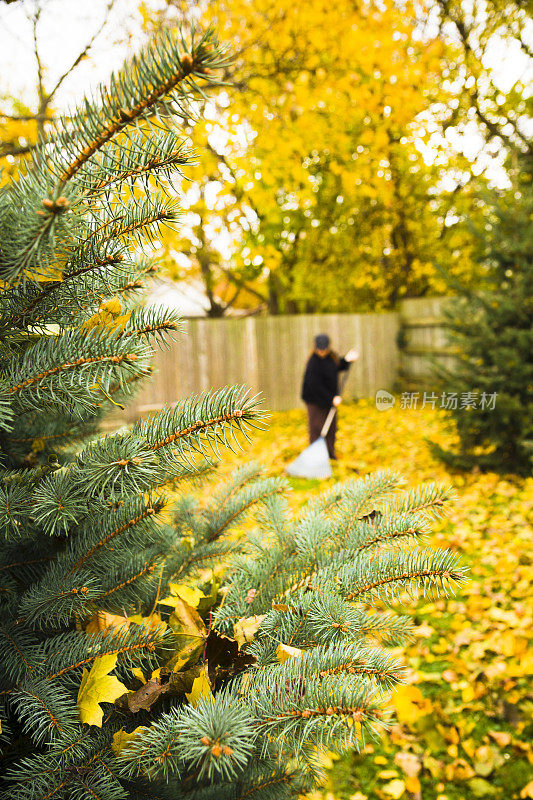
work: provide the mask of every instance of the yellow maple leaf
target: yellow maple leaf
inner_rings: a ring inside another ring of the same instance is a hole
[[[186,697],[191,705],[196,706],[199,699],[211,695],[211,686],[207,672],[207,665],[206,663],[199,676],[194,679],[190,693],[186,693]]]
[[[124,314],[113,318],[113,322],[108,326],[114,330],[119,329],[124,330],[131,316],[131,311],[129,311]]]
[[[163,629],[167,627],[167,623],[161,620],[161,616],[157,613],[154,613],[149,616],[144,617],[140,614],[133,615],[127,618],[129,622],[143,626],[145,626],[148,630],[152,630],[159,627],[163,628]]]
[[[99,311],[94,314],[81,325],[81,331],[89,331],[101,326],[105,324],[113,319],[110,314],[101,314]]]
[[[101,303],[100,309],[107,311],[114,315],[119,315],[122,311],[122,307],[120,301],[117,296],[110,299]]]
[[[419,688],[413,685],[404,685],[397,688],[392,698],[395,707],[398,720],[402,722],[412,723],[431,712],[432,708],[432,704],[430,700],[424,697]]]
[[[136,667],[135,666],[132,670],[133,675],[139,679],[142,683],[143,685],[146,684],[146,679],[143,672],[140,668]]]
[[[63,274],[61,268],[57,267],[47,268],[49,269],[34,269],[26,270],[25,274],[28,279],[38,282],[58,282],[63,280]]]
[[[175,635],[174,639],[176,647],[174,654],[166,666],[170,669],[176,671],[181,670],[187,663],[195,661],[204,647],[206,636],[206,630],[203,621],[195,609],[180,598],[176,596],[177,603],[169,619],[169,624]]]
[[[90,620],[85,629],[86,633],[91,633],[108,632],[112,629],[116,628],[118,630],[129,627],[130,621],[128,618],[119,615],[115,615],[104,611],[98,611]]]
[[[81,330],[91,330],[97,328],[107,328],[111,330],[120,329],[124,329],[131,316],[131,311],[127,311],[121,315],[122,310],[117,297],[101,304],[97,312],[84,322],[81,327]]]
[[[134,667],[131,671],[132,671],[133,675],[139,679],[144,686],[148,682],[145,676],[143,671],[138,667]],[[161,667],[151,672],[150,680],[156,680],[160,679]]]
[[[90,671],[84,669],[82,679],[77,698],[77,705],[81,722],[102,728],[103,711],[99,704],[103,702],[113,703],[119,697],[128,691],[127,687],[114,676],[107,674],[116,666],[117,654],[105,655],[95,659]]]
[[[292,658],[298,658],[302,656],[303,652],[301,649],[297,648],[287,645],[283,644],[279,644],[276,650],[276,654],[277,658],[280,663],[284,663],[287,659]]]
[[[130,733],[125,732],[122,728],[113,735],[111,747],[116,756],[119,756],[122,751],[130,742],[138,737],[140,732],[147,730],[145,726],[139,726]]]
[[[263,620],[266,615],[255,615],[251,617],[240,619],[233,627],[235,641],[236,640],[240,647],[244,644],[252,641]]]
[[[158,600],[159,604],[175,607],[179,602],[178,598],[180,598],[193,608],[197,608],[200,601],[206,596],[201,590],[196,587],[192,588],[184,584],[169,583],[169,587],[171,592],[171,596]]]

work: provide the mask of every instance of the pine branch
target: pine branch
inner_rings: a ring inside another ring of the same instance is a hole
[[[118,655],[119,664],[125,671],[140,664],[147,669],[158,662],[157,648],[166,644],[171,636],[164,626],[153,627],[143,626],[134,626],[134,630],[117,630],[109,634],[95,634],[89,635],[75,632],[54,637],[48,641],[43,649],[44,662],[39,671],[46,681],[52,681],[75,671],[81,675],[81,669],[90,666],[95,659],[107,655]]]
[[[177,453],[186,463],[190,463],[190,457],[194,452],[206,457],[211,449],[219,457],[218,447],[222,445],[233,450],[232,444],[240,445],[235,433],[240,432],[247,439],[247,429],[259,425],[264,415],[258,408],[259,403],[257,397],[250,397],[249,390],[244,387],[235,386],[185,400],[172,409],[165,410],[155,417],[136,423],[132,430],[132,435],[144,438],[153,450],[159,452],[162,463],[171,469]]]
[[[53,275],[57,245],[80,237],[84,214],[90,209],[82,203],[82,197],[93,188],[88,180],[91,173],[95,179],[95,192],[101,183],[102,171],[98,169],[98,157],[108,143],[120,133],[129,131],[151,116],[170,111],[173,103],[182,103],[180,112],[186,120],[190,114],[182,105],[186,97],[202,91],[196,79],[215,83],[212,71],[220,68],[225,62],[214,40],[212,32],[208,32],[189,53],[170,35],[165,35],[117,76],[112,76],[109,89],[100,87],[98,103],[86,102],[79,110],[54,126],[53,141],[34,152],[31,170],[10,189],[10,200],[15,201],[17,209],[25,208],[24,226],[10,202],[0,206],[0,270],[12,280],[32,281],[35,270],[41,275]],[[163,172],[182,158],[180,154],[160,154]],[[101,156],[106,164],[118,155],[120,143]],[[124,235],[142,226],[130,222],[117,230]],[[123,175],[117,174],[113,180],[116,185],[128,180],[127,168]],[[159,139],[159,147],[168,147],[168,139]],[[80,173],[81,184],[72,181]],[[164,219],[162,210],[156,218]],[[92,167],[93,156],[97,163]]]
[[[10,704],[22,723],[23,729],[33,740],[37,745],[46,744],[51,745],[55,740],[73,737],[78,723],[78,716],[76,708],[70,695],[59,687],[48,682],[42,682],[26,683],[10,696]]]
[[[211,70],[219,69],[224,63],[214,41],[212,32],[208,32],[195,48],[188,52],[183,52],[170,34],[163,36],[141,55],[133,58],[128,67],[119,77],[112,76],[109,90],[103,87],[100,90],[101,105],[95,108],[87,104],[81,114],[73,116],[72,130],[85,145],[72,161],[64,165],[59,178],[58,190],[62,191],[67,182],[109,141],[127,126],[131,125],[157,111],[160,103],[168,96],[173,100],[189,95],[191,90],[201,91],[194,81],[195,77],[210,81]],[[64,144],[64,136],[59,132],[58,144]],[[63,157],[63,161],[71,153],[67,152]]]
[[[80,418],[84,412],[91,411],[100,398],[99,386],[107,392],[113,379],[122,385],[128,372],[138,373],[145,371],[151,351],[146,344],[121,339],[116,333],[105,331],[88,332],[71,330],[57,336],[43,337],[34,345],[26,350],[22,358],[10,365],[5,374],[3,394],[6,399],[12,399],[17,413],[35,409],[64,407],[68,403],[72,416]],[[80,342],[83,346],[84,354],[80,356]]]
[[[399,599],[403,590],[416,595],[420,584],[424,594],[429,594],[438,587],[445,594],[453,583],[460,584],[465,580],[465,567],[458,567],[458,557],[447,551],[434,551],[418,549],[404,554],[387,553],[374,565],[367,566],[360,558],[352,565],[344,566],[335,579],[341,593],[350,601],[356,600],[364,602],[376,597],[382,597],[388,600]]]
[[[112,186],[128,184],[132,187],[138,182],[147,189],[154,180],[161,184],[161,178],[169,180],[177,173],[182,175],[178,167],[194,163],[195,153],[187,148],[184,142],[179,140],[173,132],[148,131],[149,133],[142,132],[133,134],[129,139],[127,149],[120,142],[103,149],[100,159],[88,162],[85,169],[80,171],[77,179],[81,188],[86,190],[88,196],[94,196],[108,191]]]
[[[123,537],[127,533],[131,535],[132,529],[135,529],[135,535],[139,536],[142,530],[148,535],[156,535],[157,531],[154,527],[152,518],[158,514],[164,506],[164,500],[158,499],[148,502],[141,499],[126,505],[120,509],[109,524],[108,514],[102,521],[104,527],[97,531],[97,540],[86,550],[85,541],[91,543],[95,537],[89,529],[85,537],[79,536],[77,542],[72,547],[68,557],[75,561],[68,572],[75,572],[88,562],[113,540],[119,536]]]

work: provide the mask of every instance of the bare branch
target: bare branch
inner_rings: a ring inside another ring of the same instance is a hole
[[[53,97],[63,82],[73,71],[77,66],[88,54],[93,45],[104,29],[108,22],[108,16],[115,4],[117,0],[109,0],[106,7],[103,21],[84,48],[79,54],[68,69],[62,74],[52,89],[46,96],[47,105],[50,103]]]
[[[43,82],[43,74],[44,74],[42,62],[41,62],[38,44],[37,30],[39,19],[40,19],[41,9],[40,5],[38,5],[32,19],[32,20],[34,51],[37,67],[37,89],[40,107],[43,101],[45,94]]]
[[[44,83],[44,70],[39,51],[37,30],[42,8],[39,4],[32,18],[33,40],[33,48],[37,66],[37,79],[38,109],[35,114],[19,115],[0,112],[0,117],[14,121],[33,121],[37,122],[39,140],[43,137],[45,124],[53,121],[54,117],[48,115],[49,107],[54,96],[64,81],[87,55],[109,21],[109,15],[116,3],[116,0],[108,0],[103,21],[91,37],[83,49],[72,63],[59,78],[51,90],[47,93]],[[23,155],[34,149],[35,144],[0,148],[0,157],[11,155]]]
[[[1,118],[13,121],[34,121],[44,119],[45,122],[53,121],[54,117],[46,117],[46,114],[42,113],[39,113],[23,115],[12,114],[3,112],[0,109],[0,118]]]
[[[236,286],[258,298],[263,303],[267,302],[267,298],[258,291],[250,286],[245,280],[237,276],[229,269],[219,264],[217,268]]]
[[[233,192],[236,198],[239,202],[245,199],[247,203],[254,212],[259,220],[263,220],[263,216],[248,193],[243,188],[239,182],[233,169],[224,155],[219,153],[207,140],[206,147],[219,161],[225,165],[234,180]]]
[[[29,153],[35,149],[39,145],[36,143],[30,143],[25,145],[6,145],[0,144],[0,158],[8,156],[16,156],[23,155]]]

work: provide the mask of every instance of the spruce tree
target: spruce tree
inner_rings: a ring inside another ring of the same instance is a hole
[[[487,286],[478,291],[464,291],[444,310],[450,341],[458,355],[451,368],[434,367],[457,430],[460,443],[455,451],[447,451],[434,442],[433,451],[452,467],[473,468],[530,475],[533,463],[533,167],[531,155],[518,158],[519,169],[512,170],[513,188],[501,195],[493,205],[491,230],[481,232],[480,239],[486,239],[483,260],[487,273]]]
[[[254,465],[241,467],[201,506],[185,486],[210,468],[212,456],[260,421],[260,410],[244,388],[234,387],[191,398],[113,435],[97,436],[101,416],[126,401],[149,371],[153,344],[176,330],[179,320],[166,310],[137,308],[135,298],[153,268],[138,254],[160,224],[174,220],[178,211],[163,195],[169,179],[190,158],[176,125],[188,126],[198,96],[225,62],[211,32],[188,44],[169,35],[158,40],[57,126],[52,141],[42,144],[25,174],[0,193],[1,361],[0,589],[2,796],[14,800],[75,800],[252,798],[262,800],[296,797],[316,780],[320,750],[358,747],[384,723],[386,691],[402,678],[402,666],[386,647],[401,644],[410,634],[408,618],[372,609],[372,605],[447,588],[464,578],[453,554],[417,546],[451,494],[437,485],[398,493],[399,476],[386,472],[330,489],[295,517],[289,512],[282,479],[264,477]],[[258,529],[252,537],[236,536],[236,528],[251,509],[258,510]],[[221,562],[230,564],[226,586],[217,585]]]

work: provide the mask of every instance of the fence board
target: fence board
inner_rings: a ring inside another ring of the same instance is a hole
[[[401,350],[399,374],[400,382],[404,388],[424,387],[431,382],[432,360],[438,358],[439,362],[446,366],[453,366],[453,358],[449,354],[446,328],[443,322],[442,311],[443,306],[447,301],[446,297],[407,299],[402,301],[400,310],[403,345]]]

